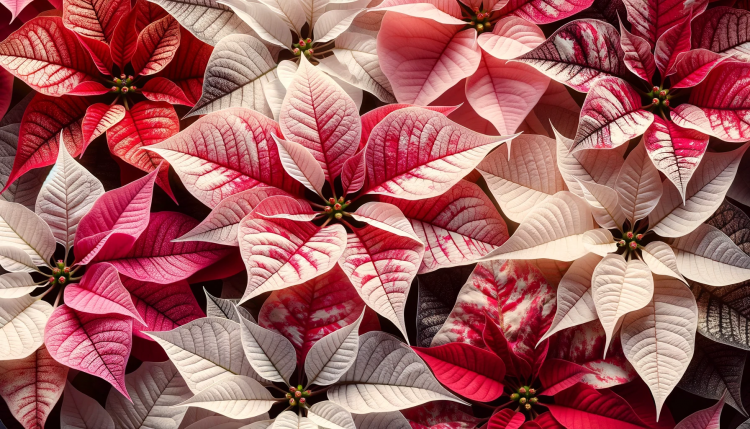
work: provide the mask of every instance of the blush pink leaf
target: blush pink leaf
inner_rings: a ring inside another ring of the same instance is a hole
[[[588,8],[592,5],[593,0],[565,0],[561,1],[553,0],[509,0],[500,10],[501,14],[514,15],[536,24],[547,24],[567,18],[575,14]]]
[[[142,333],[142,331],[156,332],[169,331],[196,319],[204,317],[204,313],[195,298],[188,283],[183,280],[167,284],[160,284],[135,280],[123,276],[122,283],[129,293],[133,303],[140,317],[144,322],[143,324],[137,321],[133,321],[133,334],[139,337],[151,341],[151,338]]]
[[[722,410],[725,403],[725,395],[724,393],[718,403],[706,409],[700,410],[691,414],[681,421],[675,427],[675,429],[719,429]]]
[[[369,111],[361,116],[362,131],[360,143],[358,151],[361,151],[365,146],[374,127],[392,112],[409,107],[420,107],[412,104],[389,104]],[[457,109],[457,106],[426,106],[422,108],[436,111],[448,116]]]
[[[115,314],[130,317],[143,324],[143,322],[134,305],[127,291],[120,280],[118,272],[112,265],[105,263],[99,263],[88,268],[79,283],[66,286],[64,294],[66,305],[80,312],[95,314]]]

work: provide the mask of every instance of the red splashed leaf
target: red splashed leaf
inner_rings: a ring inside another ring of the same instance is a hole
[[[90,105],[87,109],[81,125],[84,145],[81,151],[83,153],[88,145],[96,138],[103,134],[110,128],[119,122],[125,117],[126,111],[123,105],[109,105],[102,103]]]
[[[539,378],[544,388],[541,394],[551,396],[556,394],[574,385],[580,381],[583,375],[590,373],[588,369],[574,363],[558,359],[546,359],[539,372]]]
[[[99,72],[107,76],[111,76],[114,63],[111,56],[109,45],[105,42],[85,37],[75,33],[82,46],[88,53]]]
[[[282,135],[277,123],[257,112],[243,108],[231,108],[204,116],[177,135],[149,149],[164,157],[174,168],[188,190],[199,200],[210,207],[215,207],[221,200],[230,195],[259,186],[270,186],[279,188],[296,195],[302,186],[287,174],[281,163],[277,146],[273,140],[272,135]]]
[[[748,19],[750,19],[750,11],[737,8],[719,6],[708,10],[692,21],[692,49],[706,49],[717,53],[729,55],[741,60],[746,61],[750,59],[750,55],[747,50],[750,45],[750,33],[746,32]]]
[[[126,162],[146,172],[158,170],[157,183],[171,198],[175,199],[170,187],[168,173],[169,167],[162,157],[143,148],[159,143],[179,133],[179,119],[173,106],[165,102],[158,102],[144,101],[136,104],[130,109],[125,112],[125,117],[106,131],[107,135],[107,140],[111,153],[119,157]]]
[[[636,75],[649,83],[652,83],[652,78],[656,70],[656,65],[650,43],[644,39],[629,32],[620,21],[620,45],[624,53],[623,59],[628,69]]]
[[[428,199],[412,201],[389,197],[380,197],[380,201],[396,205],[409,220],[415,232],[422,242],[426,244],[425,254],[420,269],[420,274],[445,267],[469,264],[506,242],[509,236],[505,221],[481,188],[477,185],[463,179],[442,195]]]
[[[162,101],[173,104],[180,104],[188,106],[193,106],[194,102],[190,101],[182,89],[177,85],[168,79],[161,77],[155,77],[147,82],[141,89],[142,94],[148,99],[154,101]]]
[[[750,139],[750,98],[745,95],[750,87],[750,64],[742,63],[730,63],[726,62],[716,67],[707,78],[693,89],[690,95],[689,104],[683,104],[676,107],[671,113],[671,118],[676,124],[685,128],[691,128],[729,142],[744,142]]]
[[[455,123],[440,113],[420,108],[407,108],[396,111],[389,115],[373,129],[366,148],[367,180],[364,188],[366,193],[387,195],[407,199],[418,199],[434,197],[443,194],[472,170],[488,152],[514,136],[490,136],[479,134]]]
[[[157,5],[146,0],[136,0],[134,10],[138,11],[136,23],[136,31],[139,33],[150,24],[168,15],[164,9]]]
[[[679,55],[675,64],[669,72],[669,77],[672,84],[670,89],[685,88],[693,87],[703,81],[710,72],[718,65],[731,57],[714,53],[705,49],[695,49]]]
[[[306,356],[313,344],[328,334],[356,322],[366,306],[342,270],[337,266],[326,273],[302,284],[272,292],[263,304],[258,317],[258,323],[263,327],[274,331],[286,337],[295,347],[298,365],[303,366]],[[376,314],[367,311],[360,327],[360,333],[378,329],[379,325]]]
[[[613,77],[599,79],[593,84],[583,103],[578,130],[570,150],[573,153],[582,149],[604,149],[617,147],[642,134],[651,124],[654,117],[652,113],[641,108],[641,100],[639,95],[628,83],[621,79]]]
[[[126,0],[63,0],[63,14],[62,23],[69,29],[74,31],[80,35],[86,37],[96,40],[109,43],[112,39],[113,34],[118,23],[123,16],[127,14],[130,9],[130,3]]]
[[[500,9],[501,15],[514,15],[536,24],[546,24],[558,21],[569,17],[592,6],[593,0],[509,0],[505,6]]]
[[[485,350],[463,343],[450,343],[440,346],[428,348],[411,347],[428,364],[438,380],[445,386],[463,397],[482,402],[490,402],[498,398],[503,393],[503,386],[502,382],[505,376],[505,366],[502,360],[494,354]]]
[[[133,318],[139,322],[143,322],[120,279],[117,271],[112,265],[105,263],[100,263],[89,267],[79,283],[66,286],[64,294],[66,305],[80,312],[95,314],[116,314]]]
[[[676,64],[679,55],[690,50],[691,45],[690,38],[691,33],[690,20],[688,15],[681,23],[677,24],[663,33],[658,39],[655,47],[654,54],[656,65],[662,76],[665,76],[670,69]]]
[[[514,411],[510,409],[503,409],[493,415],[487,423],[487,429],[519,429],[525,423],[525,415],[522,413]]]
[[[213,50],[213,47],[199,40],[191,33],[187,30],[181,27],[180,45],[173,59],[169,63],[158,75],[168,79],[181,88],[185,96],[190,102],[192,107],[201,97],[203,81],[208,61]],[[146,3],[151,6],[158,8],[158,6],[144,0],[140,0],[137,4]]]
[[[137,280],[159,283],[170,283],[185,279],[197,271],[210,265],[226,256],[232,249],[211,243],[197,242],[172,242],[172,240],[181,236],[195,227],[198,223],[195,219],[183,214],[175,212],[159,212],[150,214],[149,224],[128,252],[116,258],[107,259],[120,273]],[[103,260],[105,256],[100,253],[94,260]]]
[[[87,108],[90,103],[86,98],[69,96],[53,97],[37,93],[27,107],[21,122],[18,140],[18,147],[14,160],[13,167],[3,192],[17,179],[29,170],[54,164],[57,158],[60,139],[64,142],[71,156],[77,156],[81,153],[83,146],[83,137],[81,125]]]
[[[191,291],[189,284],[185,280],[167,284],[160,284],[141,281],[123,277],[122,281],[129,294],[138,312],[145,324],[133,321],[133,334],[152,343],[151,338],[142,333],[142,331],[170,331],[191,321],[205,316]]]
[[[410,107],[420,107],[412,104],[389,104],[369,111],[361,116],[361,121],[362,129],[359,150],[360,152],[365,146],[374,127],[384,119],[389,114],[398,110]],[[425,106],[423,108],[439,112],[447,116],[453,112],[459,107],[455,106]]]
[[[346,248],[340,258],[339,264],[367,305],[396,325],[407,339],[404,317],[406,301],[411,284],[418,271],[424,252],[424,244],[406,236],[368,225],[363,228],[353,228],[347,239]]]
[[[450,401],[433,401],[420,406],[407,409],[401,411],[404,416],[408,419],[413,429],[460,429],[474,427],[482,422],[482,419],[474,417],[471,407]]]
[[[604,22],[590,19],[580,19],[564,25],[549,37],[546,41],[529,52],[515,59],[535,68],[553,79],[581,92],[588,92],[596,78],[608,76],[624,76],[626,72],[625,64],[623,59],[624,53],[620,45],[619,35],[615,27]]]
[[[665,32],[691,15],[698,16],[705,10],[709,2],[708,0],[699,0],[688,2],[681,0],[623,0],[627,13],[627,19],[631,23],[633,33],[647,40],[652,46],[656,45],[657,41]]]
[[[356,152],[361,133],[361,124],[357,106],[342,88],[318,68],[311,65],[306,59],[302,59],[294,78],[287,90],[287,94],[282,103],[279,124],[284,137],[288,140],[305,146],[318,162],[323,170],[326,180],[332,184],[334,179],[340,175],[344,162]]]
[[[175,55],[180,43],[180,25],[173,17],[167,16],[149,25],[139,34],[136,49],[131,62],[136,74],[145,75],[150,75],[158,72],[163,69],[172,59]]]
[[[135,241],[147,227],[156,173],[152,172],[148,175],[132,182],[122,187],[105,193],[95,202],[92,208],[80,221],[76,235],[74,246],[78,263],[86,264],[101,252],[110,257],[126,253],[133,245]]]
[[[138,9],[134,9],[121,17],[114,31],[111,42],[109,47],[112,60],[119,67],[121,72],[124,72],[126,66],[131,60],[136,50],[138,35],[135,24],[138,17]]]
[[[12,415],[27,429],[43,428],[49,414],[61,396],[65,386],[68,368],[54,360],[43,344],[41,347],[27,357],[20,360],[0,361],[0,394],[7,404]]]
[[[627,402],[617,395],[607,390],[598,391],[581,383],[555,395],[555,404],[545,404],[554,418],[566,427],[574,427],[578,429],[596,429],[604,427],[614,429],[643,429],[644,425]]]
[[[74,32],[64,27],[61,17],[39,17],[29,21],[0,43],[0,65],[40,93],[53,96],[60,96],[70,91],[81,82],[91,80],[98,75],[96,67]]]
[[[645,147],[655,166],[676,186],[683,198],[687,189],[687,185],[707,149],[709,136],[697,131],[680,127],[671,122],[655,116],[653,123],[644,134],[643,139]]]
[[[381,69],[391,83],[395,96],[399,102],[423,105],[429,104],[459,81],[473,74],[479,63],[481,55],[479,47],[476,43],[476,31],[472,29],[462,30],[462,26],[441,24],[430,19],[421,19],[395,13],[388,13],[383,19],[378,36],[377,48]]]
[[[78,312],[63,304],[54,310],[46,326],[45,333],[45,344],[54,359],[67,366],[99,377],[108,382],[124,396],[129,398],[124,379],[125,369],[132,345],[132,318],[110,315],[97,315]]]

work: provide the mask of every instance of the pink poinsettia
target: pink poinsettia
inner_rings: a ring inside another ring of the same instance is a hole
[[[41,427],[64,387],[66,369],[71,368],[103,378],[127,397],[124,375],[134,335],[146,338],[141,332],[170,330],[204,315],[185,279],[226,256],[232,248],[210,243],[176,243],[171,241],[195,227],[199,223],[185,214],[173,212],[149,213],[157,171],[120,188],[105,193],[101,183],[72,158],[63,145],[56,162],[39,194],[34,212],[17,203],[0,201],[1,238],[0,265],[9,272],[0,276],[0,312],[4,328],[4,347],[0,355],[2,377],[16,377],[24,381],[2,386],[0,393],[11,407],[12,413],[27,427]],[[27,402],[13,399],[24,394],[49,407],[30,414],[25,411]],[[37,371],[51,374],[43,389],[32,379]],[[51,293],[57,294],[52,306],[41,298]],[[48,288],[36,297],[29,294],[38,288]]]
[[[566,18],[590,6],[592,2],[585,0],[551,2],[536,0],[488,1],[451,1],[387,0],[372,10],[387,12],[378,35],[378,50],[381,68],[390,81],[398,102],[426,105],[431,103],[456,84],[466,79],[465,94],[469,103],[479,116],[488,120],[500,134],[514,133],[545,92],[550,80],[526,65],[512,60],[528,52],[544,42],[544,36],[537,24],[546,24]]]
[[[709,135],[731,142],[741,142],[750,138],[750,129],[746,127],[744,119],[749,110],[743,103],[742,91],[746,88],[749,66],[739,61],[730,47],[715,44],[727,36],[727,22],[713,25],[714,32],[704,31],[691,40],[692,29],[702,28],[730,13],[726,8],[712,9],[701,16],[708,2],[697,2],[685,7],[667,7],[651,1],[665,11],[654,14],[639,2],[625,1],[632,33],[621,23],[619,32],[611,25],[601,21],[582,19],[564,25],[540,45],[516,60],[536,68],[550,77],[579,91],[587,92],[580,114],[580,120],[571,151],[615,148],[641,135],[652,163],[685,195],[689,181],[707,149]]]
[[[230,109],[207,115],[176,136],[149,149],[170,161],[190,193],[214,209],[206,220],[180,240],[196,240],[238,245],[250,276],[243,302],[266,292],[300,284],[320,276],[339,265],[367,304],[406,332],[402,313],[413,276],[442,267],[467,264],[502,244],[508,236],[505,223],[478,186],[462,180],[490,150],[512,137],[482,136],[452,122],[444,116],[452,108],[416,108],[405,105],[391,105],[374,110],[360,118],[354,103],[334,81],[303,59],[282,104],[279,124],[247,109]]]
[[[212,48],[199,41],[161,8],[144,0],[137,1],[131,9],[131,2],[119,0],[98,1],[80,0],[65,0],[62,5],[62,16],[41,16],[30,20],[0,43],[0,65],[38,92],[25,111],[20,131],[17,155],[5,189],[27,171],[54,163],[57,155],[59,135],[64,135],[68,150],[74,156],[81,154],[94,139],[106,133],[111,154],[143,171],[151,172],[161,165],[157,182],[171,196],[168,178],[168,165],[154,153],[142,151],[142,147],[157,143],[179,132],[179,119],[172,104],[193,105],[200,96],[203,74]]]

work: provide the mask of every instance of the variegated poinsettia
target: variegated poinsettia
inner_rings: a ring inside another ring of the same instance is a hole
[[[728,285],[750,279],[750,260],[725,233],[704,222],[719,208],[735,176],[746,146],[731,151],[706,153],[683,193],[668,179],[662,182],[659,172],[650,160],[644,143],[639,143],[623,162],[621,149],[572,152],[574,142],[558,134],[556,157],[549,156],[553,143],[514,145],[515,158],[499,153],[488,158],[479,167],[502,206],[517,214],[521,224],[511,238],[483,259],[529,260],[541,258],[574,262],[561,279],[557,294],[557,312],[543,340],[561,330],[598,319],[605,330],[607,347],[619,331],[625,356],[652,391],[659,412],[666,398],[683,375],[693,355],[698,313],[696,302],[683,277],[712,286]],[[528,175],[526,170],[517,167],[520,159],[545,174]],[[516,194],[526,198],[506,198],[508,186],[513,186]],[[559,190],[563,183],[552,181],[560,177],[571,191]]]
[[[59,136],[64,135],[68,150],[74,156],[80,155],[95,138],[105,134],[111,153],[126,163],[147,172],[160,168],[157,183],[172,197],[168,179],[168,165],[155,154],[143,151],[142,147],[159,142],[177,133],[181,127],[173,104],[193,105],[200,95],[205,67],[212,48],[198,40],[158,6],[143,0],[131,3],[125,0],[92,1],[88,0],[64,0],[62,4],[62,16],[40,16],[30,20],[0,43],[0,65],[37,92],[26,109],[20,127],[18,149],[12,171],[2,190],[8,189],[26,171],[54,164],[58,151]]]
[[[476,114],[489,121],[501,135],[515,132],[549,87],[549,78],[527,65],[514,60],[542,44],[546,38],[537,24],[549,24],[569,17],[591,6],[592,0],[568,0],[551,2],[546,0],[449,0],[445,1],[425,0],[387,0],[371,10],[387,12],[378,35],[378,52],[382,69],[391,83],[398,102],[428,105],[465,79],[465,86],[461,91]]]
[[[61,143],[58,159],[38,195],[34,212],[17,203],[0,201],[0,264],[8,273],[0,275],[0,393],[7,402],[13,415],[27,428],[41,427],[63,391],[68,367],[102,378],[127,397],[125,370],[133,342],[133,335],[148,339],[142,332],[168,330],[204,316],[185,279],[229,254],[232,248],[210,243],[175,243],[171,241],[196,227],[198,222],[184,214],[172,212],[149,213],[157,171],[122,187],[105,193],[100,181],[77,163]],[[48,288],[42,294],[31,295],[37,288]],[[53,305],[42,299],[56,296]]]
[[[710,135],[729,142],[743,142],[750,139],[750,129],[746,124],[750,109],[742,95],[747,89],[750,67],[741,47],[746,39],[730,23],[748,13],[722,7],[706,10],[707,0],[673,7],[658,6],[659,2],[644,2],[625,0],[632,32],[620,22],[620,34],[611,24],[591,19],[577,20],[564,25],[536,48],[516,59],[521,62],[533,66],[550,77],[578,91],[587,92],[581,111],[578,129],[571,148],[573,152],[590,148],[615,148],[643,134],[645,148],[656,168],[668,177],[684,197],[689,182],[707,149]]]
[[[190,193],[214,209],[207,219],[181,239],[239,245],[249,276],[244,301],[266,292],[303,283],[340,265],[368,306],[397,325],[405,333],[403,314],[408,291],[416,273],[469,263],[502,244],[508,238],[505,223],[479,187],[463,179],[491,149],[512,138],[483,136],[458,125],[443,116],[452,108],[416,108],[405,105],[389,105],[360,117],[353,101],[333,80],[303,58],[282,104],[280,124],[246,109],[230,109],[205,116],[178,135],[150,149],[170,161]]]

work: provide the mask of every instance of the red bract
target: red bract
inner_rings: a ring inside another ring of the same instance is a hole
[[[169,103],[192,105],[198,97],[205,68],[211,49],[182,28],[175,19],[167,15],[156,6],[139,0],[132,9],[129,1],[119,0],[96,1],[86,0],[70,0],[62,3],[63,17],[43,16],[29,21],[0,44],[0,62],[7,70],[39,92],[24,115],[19,142],[19,149],[6,188],[28,170],[52,164],[56,158],[60,133],[65,135],[69,151],[75,156],[79,155],[93,139],[106,132],[111,152],[126,162],[146,172],[154,171],[162,160],[157,154],[140,150],[170,137],[179,131],[179,121],[174,108]],[[163,163],[156,182],[171,196],[167,173],[168,166]],[[85,97],[110,95],[104,104]]]
[[[282,103],[280,125],[254,112],[236,108],[206,115],[182,133],[150,149],[170,161],[190,192],[215,209],[208,221],[182,239],[213,241],[238,225],[238,242],[250,277],[243,301],[266,292],[306,283],[339,265],[366,304],[404,330],[403,311],[410,284],[421,266],[426,247],[433,253],[426,270],[470,262],[503,243],[507,235],[504,223],[485,198],[477,198],[479,187],[460,181],[488,151],[511,137],[491,137],[475,133],[454,123],[437,111],[404,106],[387,107],[365,115],[364,126],[353,101],[332,79],[303,60]],[[266,192],[269,185],[282,190],[261,200],[249,192],[240,202],[238,192],[250,189]],[[360,204],[357,197],[365,195],[398,200],[398,206],[377,200]],[[244,217],[219,215],[234,207],[235,203],[250,204],[241,210]],[[426,212],[410,203],[430,198],[435,212]],[[363,131],[369,135],[363,148],[358,151]],[[221,139],[206,137],[218,131]],[[225,205],[221,199],[229,197],[234,201]],[[499,231],[487,231],[490,226],[500,227]],[[399,206],[411,213],[406,217]]]

